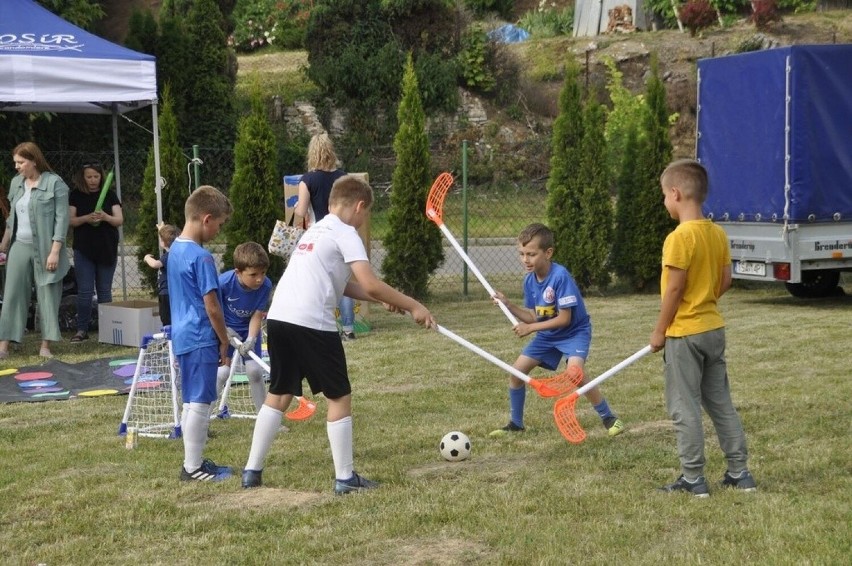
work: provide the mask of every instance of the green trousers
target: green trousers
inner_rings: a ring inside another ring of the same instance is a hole
[[[7,259],[2,312],[0,312],[0,340],[22,341],[27,320],[34,278],[34,270],[44,268],[35,264],[38,260],[34,245],[16,241],[10,248]],[[37,304],[42,339],[52,341],[62,340],[58,318],[62,287],[61,281],[36,287]]]

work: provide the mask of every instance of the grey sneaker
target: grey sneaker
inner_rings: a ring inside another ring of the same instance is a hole
[[[721,482],[722,487],[728,487],[737,489],[741,491],[750,492],[757,491],[756,483],[753,477],[748,470],[740,472],[739,477],[735,477],[726,471]]]
[[[251,470],[245,469],[242,473],[241,483],[242,487],[247,489],[254,488],[262,486],[262,470]]]
[[[356,340],[356,336],[354,332],[352,331],[341,331],[340,333],[341,339],[343,342],[347,342]]]
[[[675,482],[658,488],[659,491],[670,493],[682,491],[689,493],[696,497],[703,498],[709,497],[709,490],[705,479],[703,476],[699,477],[695,482],[688,482],[682,474]]]
[[[353,476],[347,480],[335,479],[334,492],[337,495],[341,495],[357,491],[373,489],[377,488],[380,484],[377,482],[369,480],[353,472]]]

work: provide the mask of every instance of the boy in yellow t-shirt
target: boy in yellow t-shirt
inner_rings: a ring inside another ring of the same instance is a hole
[[[709,497],[709,491],[704,475],[704,440],[701,409],[702,405],[712,419],[728,468],[720,484],[744,491],[756,491],[756,483],[747,468],[748,453],[742,424],[731,399],[725,357],[725,341],[724,322],[717,308],[717,300],[731,287],[731,258],[726,234],[719,226],[704,218],[701,209],[708,190],[707,172],[697,161],[685,159],[673,162],[665,170],[660,179],[666,210],[680,224],[667,237],[663,246],[661,283],[662,305],[649,342],[654,352],[664,349],[666,405],[675,429],[682,474],[675,482],[659,489],[666,492],[686,492],[698,497]]]

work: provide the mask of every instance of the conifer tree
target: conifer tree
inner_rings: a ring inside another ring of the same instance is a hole
[[[225,269],[233,267],[233,249],[242,242],[253,241],[265,247],[280,210],[277,200],[278,194],[275,189],[278,185],[276,166],[277,147],[275,137],[267,118],[267,114],[259,87],[255,85],[251,98],[251,112],[240,120],[235,148],[235,170],[228,194],[233,207],[233,214],[224,228],[227,239],[226,251],[223,258]],[[271,255],[268,276],[275,281],[279,279],[284,267],[282,259]]]
[[[579,208],[577,212],[579,226],[577,248],[571,251],[574,262],[570,270],[581,289],[586,289],[593,285],[602,290],[610,283],[608,259],[611,248],[613,213],[609,190],[609,178],[606,160],[606,143],[604,135],[605,113],[603,106],[590,95],[587,99],[583,111],[583,135],[580,145],[578,178],[582,186],[579,195]]]
[[[546,212],[549,226],[554,233],[556,244],[554,260],[572,270],[577,262],[577,257],[573,254],[580,244],[581,233],[579,229],[581,210],[580,198],[582,191],[579,174],[581,145],[584,130],[583,121],[581,89],[579,81],[579,69],[575,61],[571,60],[566,63],[564,84],[559,99],[559,114],[554,123],[551,141],[552,151],[547,189]]]
[[[156,43],[159,33],[157,22],[152,13],[148,10],[134,10],[130,18],[128,26],[128,33],[123,44],[130,49],[140,52],[151,54],[156,54]]]
[[[392,178],[393,188],[388,216],[389,228],[385,243],[386,255],[382,267],[385,280],[391,285],[412,296],[421,299],[427,297],[429,277],[443,259],[443,251],[439,229],[423,214],[428,191],[431,185],[430,165],[431,159],[428,140],[425,130],[425,119],[412,58],[410,53],[404,69],[402,84],[402,97],[397,114],[399,127],[394,140],[396,163]]]
[[[640,188],[641,184],[636,174],[636,167],[638,148],[639,125],[635,124],[628,132],[624,144],[619,174],[616,182],[617,192],[617,198],[615,210],[615,230],[611,260],[612,269],[618,277],[635,289],[639,280],[638,275],[635,271],[637,265],[634,260],[638,252],[638,244],[637,235],[642,229],[640,217],[638,213]],[[648,111],[643,107],[643,112]]]
[[[656,56],[651,57],[651,76],[646,87],[646,99],[648,111],[644,116],[634,171],[637,181],[637,198],[633,213],[637,215],[638,223],[638,230],[633,236],[635,248],[631,261],[634,263],[631,280],[634,288],[638,290],[645,289],[648,284],[659,280],[661,269],[660,257],[662,245],[666,236],[676,226],[663,205],[663,197],[659,183],[659,177],[672,158],[672,147],[669,135],[669,116],[666,104],[666,94],[664,85],[659,76],[659,70]]]
[[[229,65],[229,50],[221,24],[224,19],[215,0],[196,0],[189,11],[186,24],[191,55],[184,70],[187,80],[181,93],[184,98],[183,114],[185,118],[181,123],[183,138],[186,145],[198,144],[203,147],[229,147],[234,144],[236,116],[233,105],[235,78],[231,76]]]
[[[189,194],[187,187],[186,162],[178,142],[179,132],[173,108],[171,89],[167,86],[163,94],[159,118],[161,175],[165,183],[161,193],[162,221],[167,224],[174,224],[180,231],[184,223],[184,203]],[[137,224],[135,228],[135,240],[138,245],[137,257],[140,271],[152,290],[156,290],[156,272],[145,264],[143,258],[148,252],[157,255],[158,245],[157,222],[158,218],[155,185],[155,171],[153,149],[151,147],[143,179],[142,196]]]

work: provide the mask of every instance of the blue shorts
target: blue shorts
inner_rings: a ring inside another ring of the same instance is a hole
[[[213,346],[198,349],[176,356],[181,376],[181,388],[182,400],[185,404],[190,402],[208,404],[214,403],[217,399],[216,385],[219,362],[219,349]]]
[[[538,361],[540,366],[550,370],[556,370],[563,357],[579,357],[585,360],[589,353],[591,338],[591,329],[587,331],[579,331],[569,338],[558,341],[536,334],[530,342],[524,347],[522,354]]]

